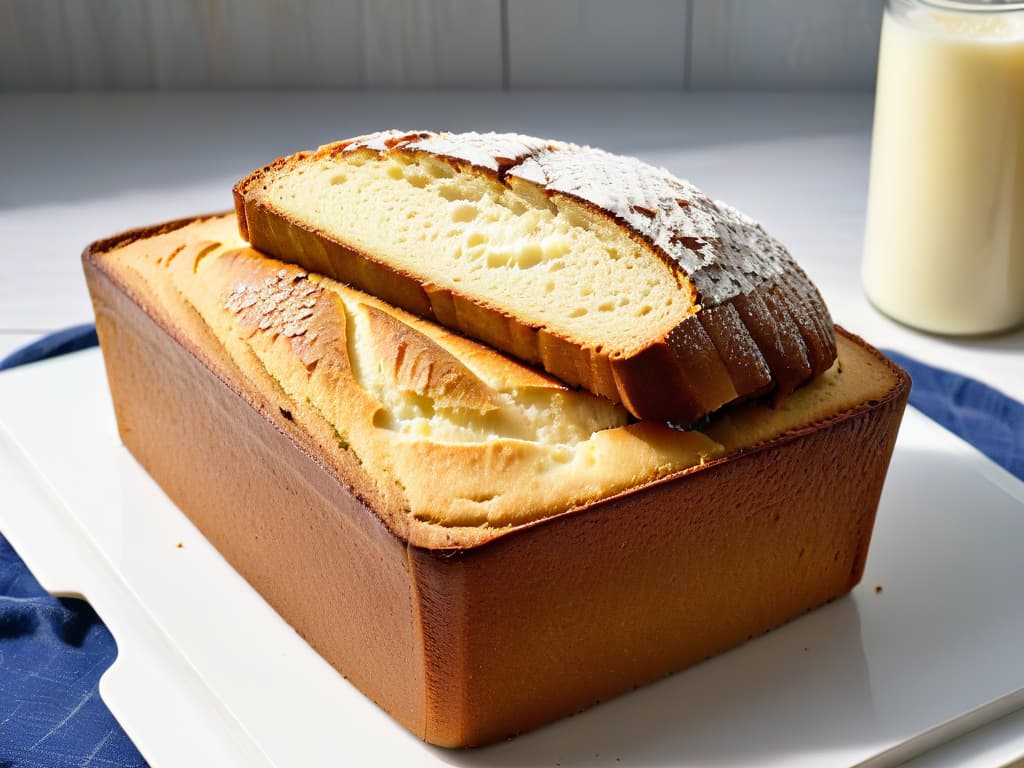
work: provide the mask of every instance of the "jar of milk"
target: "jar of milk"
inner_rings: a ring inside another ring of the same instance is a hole
[[[982,334],[1008,329],[1024,323],[1024,3],[975,0],[887,0],[880,45],[863,272],[864,287],[871,302],[890,317],[920,329],[943,334]]]

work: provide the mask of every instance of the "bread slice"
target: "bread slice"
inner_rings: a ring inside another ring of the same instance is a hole
[[[592,148],[510,134],[438,134],[389,131],[333,144],[278,160],[239,182],[234,189],[240,233],[258,250],[359,287],[387,301],[540,366],[562,380],[623,404],[635,417],[687,424],[731,401],[775,389],[779,398],[830,367],[836,356],[833,324],[819,293],[782,246],[751,219],[658,168]]]

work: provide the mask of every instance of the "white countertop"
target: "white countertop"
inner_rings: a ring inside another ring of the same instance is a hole
[[[555,91],[477,92],[268,92],[0,95],[0,235],[4,244],[0,282],[0,356],[43,332],[92,320],[78,255],[88,242],[132,227],[231,207],[231,184],[278,155],[383,127],[467,130],[512,130],[599,145],[662,165],[758,219],[789,248],[820,287],[837,321],[877,346],[900,350],[932,364],[966,372],[1024,401],[1024,329],[998,337],[952,340],[915,333],[886,319],[866,304],[859,281],[872,103],[869,94],[812,94]],[[1009,729],[1015,739],[1024,729],[1020,716]]]

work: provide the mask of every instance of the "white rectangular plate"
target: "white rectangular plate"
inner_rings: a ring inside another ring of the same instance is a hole
[[[854,593],[708,662],[533,733],[481,751],[451,751],[427,746],[406,733],[319,658],[223,560],[126,452],[118,439],[99,351],[91,350],[0,374],[0,527],[47,590],[89,598],[119,643],[119,657],[100,682],[103,698],[152,765],[280,766],[377,765],[433,766],[626,765],[810,766],[895,763],[1024,706],[1024,485],[914,410],[908,410],[885,489],[864,580]],[[994,763],[1016,756],[998,753]]]

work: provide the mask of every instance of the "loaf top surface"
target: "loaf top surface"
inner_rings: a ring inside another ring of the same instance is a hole
[[[840,363],[775,406],[755,400],[715,416],[702,430],[679,431],[657,422],[632,420],[622,407],[565,385],[554,378],[335,281],[265,257],[240,240],[231,215],[173,225],[101,244],[86,255],[171,335],[355,493],[398,535],[416,546],[459,549],[486,541],[506,530],[580,508],[669,476],[704,470],[773,441],[787,439],[858,412],[891,395],[901,383],[901,377],[883,357],[847,337],[840,337]]]
[[[569,383],[623,404],[634,416],[687,424],[735,399],[774,390],[781,396],[830,367],[835,358],[835,328],[818,291],[782,245],[755,221],[661,168],[591,147],[518,135],[384,131],[279,159],[235,185],[241,234],[260,251],[342,280],[546,370]]]

